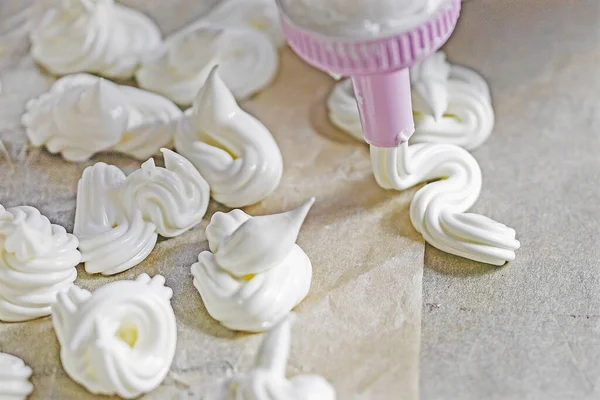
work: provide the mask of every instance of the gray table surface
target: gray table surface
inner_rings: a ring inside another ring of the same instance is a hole
[[[540,399],[599,399],[600,395],[600,273],[598,242],[600,238],[600,7],[598,0],[514,0],[506,1],[482,0],[465,2],[459,27],[445,48],[450,59],[477,68],[488,80],[492,89],[497,120],[493,136],[474,153],[484,171],[484,183],[481,199],[475,209],[515,228],[522,245],[516,260],[503,268],[488,267],[449,256],[427,245],[424,270],[421,369],[421,395],[425,400]]]

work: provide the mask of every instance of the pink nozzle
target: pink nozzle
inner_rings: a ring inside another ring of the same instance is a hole
[[[378,147],[395,147],[408,140],[414,131],[409,73],[409,68],[437,50],[448,40],[456,25],[461,10],[461,0],[446,0],[440,8],[439,12],[423,23],[405,31],[378,38],[363,38],[353,39],[325,36],[297,25],[287,16],[280,0],[276,0],[280,10],[283,30],[292,49],[308,63],[324,71],[352,77],[364,134],[366,141]]]
[[[354,90],[360,113],[364,136],[367,143],[380,147],[395,147],[409,139],[415,131],[412,107],[410,81],[408,68],[388,73],[353,77]]]

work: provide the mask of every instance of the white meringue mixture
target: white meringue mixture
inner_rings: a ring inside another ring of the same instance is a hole
[[[231,380],[230,387],[234,400],[336,400],[336,390],[323,377],[313,374],[299,375],[290,379],[286,379],[286,370],[291,342],[291,323],[295,316],[291,315],[283,319],[270,329],[265,338],[257,355],[254,368],[246,373],[239,373]]]
[[[0,352],[0,399],[7,400],[25,400],[33,391],[33,386],[29,381],[32,374],[32,369],[28,366],[19,358],[10,354]]]
[[[192,103],[197,93],[201,89],[213,67],[219,65],[221,75],[228,86],[238,100],[244,100],[270,84],[276,74],[278,67],[278,53],[275,45],[266,34],[254,29],[202,25],[192,30],[185,29],[169,38],[156,56],[146,61],[136,75],[140,87],[160,93],[181,105],[188,105]]]
[[[515,259],[515,251],[521,246],[515,237],[515,230],[484,216],[467,212],[479,198],[482,185],[482,177],[480,168],[474,157],[465,150],[457,146],[448,144],[431,144],[425,143],[410,145],[403,143],[397,148],[381,148],[371,145],[371,157],[375,177],[379,185],[387,189],[404,190],[423,182],[437,181],[428,184],[419,190],[412,199],[410,210],[411,221],[415,229],[420,232],[429,244],[443,251],[480,262],[500,266]]]
[[[46,146],[51,153],[60,153],[66,160],[78,162],[85,161],[97,152],[110,150],[124,153],[139,159],[145,159],[157,153],[159,149],[171,144],[175,125],[182,114],[181,110],[169,100],[159,95],[129,86],[118,85],[89,74],[74,74],[61,78],[55,82],[48,93],[28,102],[22,121],[29,139],[34,146]]]
[[[76,237],[70,234],[61,226],[53,224],[34,207],[23,206],[5,209],[0,205],[0,321],[12,322],[29,320],[50,315],[50,306],[55,300],[58,293],[71,287],[77,276],[76,267],[82,258],[78,249],[78,241]]]
[[[161,44],[161,34],[155,23],[143,13],[116,3],[112,0],[59,0],[45,15],[41,23],[31,32],[32,52],[33,58],[53,74],[62,75],[79,72],[90,72],[113,78],[127,78],[132,76],[144,57],[156,49]]]
[[[166,168],[156,167],[152,158],[145,162],[141,168],[127,177],[118,167],[100,163],[86,168],[78,185],[74,232],[80,241],[79,247],[87,273],[101,273],[105,275],[112,275],[133,267],[145,259],[155,246],[158,234],[167,237],[177,236],[200,223],[207,210],[209,198],[209,186],[191,163],[181,155],[166,149],[162,149]]]
[[[199,253],[198,262],[192,265],[191,270],[194,277],[194,285],[199,292],[210,315],[226,327],[233,330],[259,332],[268,330],[306,297],[310,287],[312,276],[312,266],[308,257],[295,242],[302,224],[309,210],[314,202],[314,198],[295,209],[284,213],[264,216],[252,217],[237,209],[226,214],[219,212],[214,214],[206,230],[210,250]]]
[[[413,111],[415,122],[415,133],[409,142],[414,143],[445,143],[454,144],[470,150],[477,148],[488,138],[494,127],[495,119],[488,86],[484,79],[473,70],[448,63],[444,53],[440,51],[427,58],[421,63],[411,68],[411,76]],[[347,79],[337,84],[328,99],[329,118],[333,124],[360,140],[363,140],[361,123],[351,81]]]
[[[208,182],[214,199],[230,207],[240,207],[256,203],[264,199],[278,187],[282,175],[283,163],[281,152],[270,131],[257,119],[240,108],[220,76],[220,69],[213,68],[203,89],[199,92],[192,109],[187,111],[185,116],[179,123],[175,137],[175,146],[178,152],[190,160]]]
[[[173,291],[165,285],[165,278],[158,274],[152,278],[143,273],[137,279],[112,282],[98,289],[93,294],[74,285],[67,293],[61,293],[52,308],[52,320],[61,348],[60,356],[64,369],[71,378],[93,394],[117,395],[123,398],[135,398],[158,387],[167,375],[175,354],[177,339],[177,330],[175,316],[170,303]]]

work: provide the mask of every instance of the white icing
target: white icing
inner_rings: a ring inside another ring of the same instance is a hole
[[[79,72],[90,72],[113,78],[124,78],[131,77],[143,58],[156,49],[161,44],[161,34],[155,23],[142,13],[116,3],[112,0],[62,0],[46,13],[41,23],[31,34],[33,58],[54,74],[61,75]]]
[[[80,241],[79,248],[88,273],[116,274],[132,267],[144,260],[153,249],[157,239],[157,234],[168,237],[177,236],[200,223],[207,209],[209,197],[209,186],[190,162],[178,154],[166,149],[162,149],[166,168],[156,167],[152,158],[146,161],[139,170],[126,177],[124,173],[116,167],[102,163],[86,168],[78,184],[77,203],[74,232]]]
[[[274,78],[278,67],[278,55],[276,47],[265,34],[253,29],[207,26],[200,26],[193,30],[185,30],[168,38],[161,51],[152,60],[147,60],[136,74],[136,78],[140,86],[164,95],[181,105],[188,105],[192,103],[197,93],[203,85],[212,68],[219,64],[221,76],[238,100],[243,100],[270,84]]]
[[[207,180],[211,188],[211,192],[214,199],[230,207],[241,207],[261,201],[276,189],[279,184],[283,168],[282,156],[277,144],[268,129],[258,120],[240,108],[219,75],[216,68],[211,71],[205,85],[198,95],[193,107],[180,122],[175,135],[175,145],[178,152],[190,160]]]
[[[78,162],[87,160],[97,152],[109,150],[118,151],[140,159],[145,159],[158,152],[161,147],[168,146],[171,142],[176,122],[182,115],[181,110],[171,101],[156,94],[128,86],[121,86],[89,74],[74,74],[62,78],[55,82],[49,92],[28,102],[22,121],[29,139],[34,146],[46,146],[51,153],[60,153],[66,160]]]
[[[239,373],[232,380],[230,385],[234,400],[335,400],[336,396],[335,390],[322,376],[311,374],[300,375],[290,379],[286,379],[286,369],[291,341],[291,314],[269,330],[257,355],[254,367],[249,373]]]
[[[175,316],[170,303],[173,291],[164,285],[165,279],[160,274],[152,278],[143,273],[137,279],[112,282],[98,289],[93,294],[74,285],[67,293],[61,293],[52,308],[52,319],[61,348],[60,356],[64,369],[71,378],[93,394],[116,395],[125,398],[133,398],[157,388],[167,375],[175,353],[177,334]]]
[[[441,5],[448,2],[444,0],[304,0],[278,0],[281,6],[287,16],[296,24],[309,30],[328,35],[356,38],[372,37],[399,32],[413,27],[428,20],[438,11]]]
[[[269,37],[277,46],[281,46],[285,44],[285,37],[282,31],[278,11],[275,0],[226,0],[218,3],[207,15],[202,17],[184,29],[186,31],[191,31],[201,26],[212,25],[216,25],[235,28],[250,28],[266,33]]]
[[[308,257],[295,242],[302,223],[314,201],[314,198],[298,208],[281,214],[255,217],[251,217],[240,210],[234,210],[226,214],[218,212],[214,214],[206,231],[210,249],[199,254],[198,261],[191,268],[194,279],[194,285],[199,292],[210,315],[227,327],[234,330],[257,332],[268,330],[306,297],[309,290],[312,276],[312,266]]]
[[[58,292],[64,291],[71,287],[77,276],[76,267],[82,256],[77,249],[78,241],[76,237],[70,234],[61,226],[53,224],[35,208],[27,206],[14,207],[6,210],[0,204],[0,321],[24,321],[50,315],[50,306],[55,300]]]
[[[521,246],[516,239],[514,230],[485,216],[466,212],[478,201],[482,183],[481,169],[474,157],[465,150],[455,145],[425,143],[409,145],[405,143],[396,148],[379,148],[371,145],[371,156],[375,177],[380,186],[387,189],[405,190],[420,183],[438,179],[420,189],[415,195],[411,203],[410,212],[411,221],[415,229],[420,232],[428,243],[443,251],[477,261],[500,266],[515,259],[515,251]]]
[[[494,127],[495,119],[488,87],[484,79],[471,69],[447,63],[444,52],[438,52],[411,69],[413,112],[415,119],[415,133],[411,139],[411,143],[445,143],[454,144],[471,150],[481,145],[490,135]],[[334,125],[347,132],[359,140],[363,140],[363,136],[358,109],[350,80],[345,80],[336,85],[327,101],[330,119]]]
[[[29,381],[32,374],[32,369],[28,366],[18,357],[5,353],[0,352],[0,399],[7,400],[25,400],[33,391],[33,386]]]

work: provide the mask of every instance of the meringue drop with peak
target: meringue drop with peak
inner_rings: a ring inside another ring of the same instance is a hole
[[[142,273],[137,279],[111,282],[98,289],[93,293],[75,286],[65,293],[61,293],[52,308],[52,321],[61,347],[60,356],[64,368],[69,377],[94,394],[117,395],[123,398],[134,398],[157,388],[167,375],[174,357],[177,340],[177,330],[175,316],[170,302],[173,292],[165,285],[165,278],[158,274],[152,278]]]
[[[175,133],[175,146],[178,152],[190,160],[208,182],[214,199],[230,207],[241,207],[259,202],[273,192],[279,184],[283,169],[283,160],[278,146],[269,130],[257,119],[240,108],[235,99],[220,76],[221,67],[211,69],[205,85],[198,94],[193,107],[180,122]]]
[[[19,358],[10,354],[0,352],[0,399],[7,400],[25,400],[33,391],[33,386],[29,381],[32,374],[32,369],[28,366]]]
[[[248,373],[239,373],[232,378],[230,385],[235,400],[336,400],[336,390],[323,377],[313,374],[307,374],[299,375],[290,379],[286,379],[286,371],[291,343],[291,325],[295,317],[293,313],[284,318],[268,331],[258,352],[253,368]]]
[[[312,277],[312,266],[307,256],[295,242],[301,225],[314,201],[314,197],[293,211],[273,215],[252,217],[239,210],[234,210],[226,214],[218,212],[214,214],[206,230],[206,234],[211,251],[205,251],[199,254],[197,263],[191,266],[195,286],[199,292],[210,315],[226,327],[235,330],[258,332],[267,330],[277,322],[305,298],[309,290]]]

